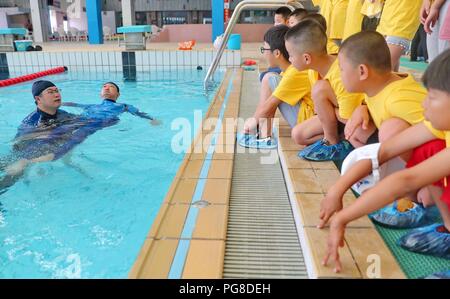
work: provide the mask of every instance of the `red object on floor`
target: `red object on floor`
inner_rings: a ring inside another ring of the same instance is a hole
[[[33,80],[42,77],[54,74],[62,73],[67,71],[69,69],[65,66],[61,66],[63,67],[59,67],[40,72],[26,75],[14,78],[12,78],[4,80],[0,80],[0,88],[24,82]]]
[[[242,63],[247,66],[255,65],[256,63],[256,61],[252,60],[246,60]]]

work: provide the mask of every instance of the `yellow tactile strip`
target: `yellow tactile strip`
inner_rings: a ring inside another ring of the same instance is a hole
[[[206,184],[201,198],[209,203],[208,207],[200,208],[183,271],[182,278],[222,278],[228,212],[232,170],[233,164],[236,126],[227,127],[220,132],[222,138],[218,138],[215,152],[212,156],[211,166],[207,178],[200,178],[200,173],[203,163],[206,158],[206,152],[211,140],[210,135],[214,130],[216,126],[210,126],[219,115],[220,109],[223,103],[229,80],[233,79],[233,87],[229,96],[224,118],[237,118],[238,114],[242,76],[242,69],[237,70],[232,77],[232,70],[229,69],[204,119],[204,126],[192,143],[191,152],[186,154],[149,233],[129,274],[129,278],[167,278],[173,261],[181,234],[197,184],[202,181]],[[222,128],[226,127],[224,121]]]
[[[310,262],[309,265],[312,269],[312,273],[315,278],[405,278],[404,274],[391,253],[369,219],[364,217],[348,225],[345,237],[345,246],[339,250],[343,269],[342,273],[334,273],[332,266],[324,267],[321,263],[325,253],[328,228],[321,230],[317,228],[321,200],[328,189],[339,176],[339,172],[332,162],[310,162],[298,158],[296,153],[304,147],[296,145],[290,137],[290,126],[280,117],[279,127],[280,137],[279,151],[293,208],[297,209],[297,226],[300,232],[300,236],[304,238],[302,244],[306,259]],[[344,197],[344,206],[349,204],[355,200],[354,196],[349,190]]]

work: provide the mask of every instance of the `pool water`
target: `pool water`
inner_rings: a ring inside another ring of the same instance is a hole
[[[201,109],[204,116],[212,97],[204,95],[202,81],[206,73],[189,70],[163,71],[157,76],[146,74],[138,75],[138,82],[122,82],[119,74],[99,74],[86,80],[84,75],[71,73],[46,77],[62,89],[62,100],[88,104],[101,103],[99,95],[102,84],[107,80],[116,80],[121,88],[119,102],[128,103],[161,120],[161,126],[153,126],[146,120],[127,113],[122,114],[119,124],[101,130],[90,136],[62,159],[56,161],[30,165],[21,179],[0,196],[0,278],[126,278],[136,258],[184,155],[171,151],[171,139],[178,131],[171,130],[172,119],[183,117],[193,123],[195,110]],[[0,89],[0,156],[6,155],[9,151],[18,126],[24,117],[35,109],[30,83]],[[76,108],[64,107],[66,111],[76,113],[82,111]]]

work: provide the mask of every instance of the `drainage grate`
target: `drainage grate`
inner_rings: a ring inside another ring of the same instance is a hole
[[[308,278],[289,199],[280,163],[266,165],[260,164],[260,158],[268,154],[237,153],[235,156],[232,180],[223,277],[228,278]],[[247,117],[252,114],[256,106],[255,100],[259,92],[257,73],[244,72],[240,111],[240,117]]]

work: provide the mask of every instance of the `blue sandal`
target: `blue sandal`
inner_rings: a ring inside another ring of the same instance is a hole
[[[343,140],[336,144],[332,145],[328,145],[326,140],[322,139],[307,147],[298,153],[298,156],[301,158],[312,161],[325,161],[340,160],[344,160],[347,155],[354,149],[352,145],[347,141]]]
[[[403,248],[410,251],[440,257],[447,259],[450,259],[450,232],[440,232],[439,230],[442,226],[442,224],[432,224],[432,225],[415,229],[411,231],[407,234],[403,236],[398,240],[398,244]]]
[[[396,228],[410,228],[419,227],[427,224],[428,217],[427,216],[426,209],[421,205],[414,203],[414,207],[404,212],[400,212],[397,207],[398,203],[396,200],[394,203],[387,206],[369,215],[371,219],[379,224],[387,227]]]

